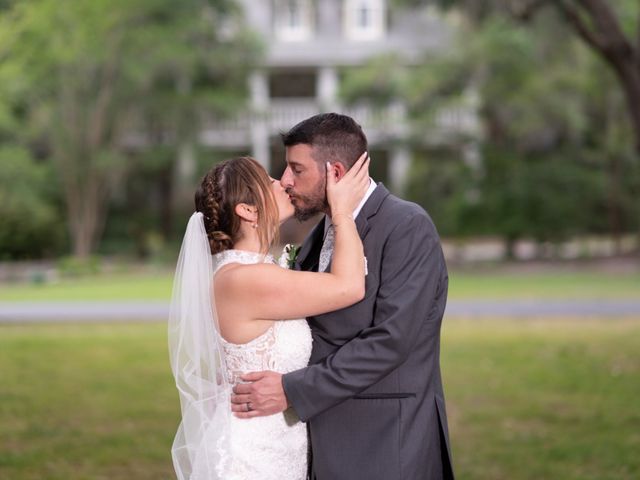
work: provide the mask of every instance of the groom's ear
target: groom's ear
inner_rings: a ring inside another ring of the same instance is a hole
[[[347,168],[341,163],[343,162],[337,161],[331,164],[331,174],[333,174],[335,179],[338,181],[346,174],[347,170]]]

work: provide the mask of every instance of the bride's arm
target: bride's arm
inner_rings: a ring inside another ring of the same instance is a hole
[[[327,179],[327,196],[331,206],[335,237],[331,272],[323,273],[292,271],[271,264],[239,265],[220,272],[216,280],[216,295],[222,295],[241,304],[250,318],[275,320],[292,319],[334,311],[354,304],[364,298],[365,284],[365,272],[363,248],[352,213],[366,192],[369,184],[368,159],[365,153],[338,183],[331,174]]]

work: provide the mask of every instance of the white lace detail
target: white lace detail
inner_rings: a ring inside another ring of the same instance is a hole
[[[272,480],[302,480],[306,478],[307,464],[307,436],[305,424],[300,421],[293,410],[289,409],[285,412],[267,417],[258,417],[250,419],[239,419],[234,416],[231,420],[231,458],[222,459],[220,466],[224,469],[222,477],[229,480],[246,480],[251,479]],[[311,352],[311,334],[306,319],[275,322],[268,330],[248,343],[236,344],[221,339],[226,358],[226,371],[231,385],[239,381],[239,375],[252,371],[270,370],[282,373],[287,373],[307,366]],[[262,262],[274,263],[273,257],[245,251],[228,250],[214,256],[214,273],[224,265],[231,263],[253,264]]]

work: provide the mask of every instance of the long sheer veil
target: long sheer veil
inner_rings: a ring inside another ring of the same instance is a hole
[[[231,411],[229,399],[230,389],[225,373],[225,360],[218,333],[219,329],[213,296],[213,265],[209,244],[204,226],[202,213],[196,212],[190,217],[180,252],[175,275],[168,327],[170,362],[180,398],[182,417],[172,448],[172,460],[179,480],[194,480],[199,479],[214,480],[223,478],[229,451],[229,434]]]

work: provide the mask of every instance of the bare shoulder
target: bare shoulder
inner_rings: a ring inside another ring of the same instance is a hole
[[[279,266],[267,263],[253,264],[231,263],[220,268],[214,279],[216,291],[220,293],[232,293],[238,291],[246,291],[251,290],[261,285],[267,281],[277,281],[277,277],[285,270]]]

